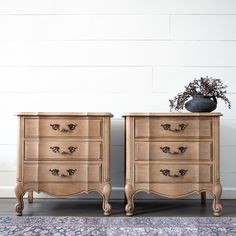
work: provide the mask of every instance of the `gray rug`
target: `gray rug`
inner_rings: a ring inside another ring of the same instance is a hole
[[[54,235],[52,236],[66,235],[70,236],[77,235],[116,235],[121,236],[125,235],[130,236],[151,236],[149,235],[173,236],[177,235],[186,236],[198,235],[205,236],[236,236],[236,218],[217,217],[146,217],[56,217],[32,216],[12,217],[0,217],[0,235],[36,235],[40,236],[45,235]]]

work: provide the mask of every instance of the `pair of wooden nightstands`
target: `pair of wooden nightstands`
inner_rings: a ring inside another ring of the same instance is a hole
[[[219,202],[222,190],[220,182],[219,163],[219,121],[220,113],[130,113],[125,116],[125,143],[126,149],[125,168],[126,178],[125,191],[127,202],[125,209],[127,215],[132,215],[134,210],[133,198],[136,193],[142,191],[155,193],[159,195],[171,198],[183,197],[196,192],[201,192],[202,202],[205,202],[205,192],[213,193],[213,211],[216,216],[220,215],[222,208]],[[45,192],[56,197],[69,196],[95,191],[100,193],[103,198],[103,209],[105,215],[110,215],[111,207],[108,202],[111,191],[110,172],[110,123],[111,113],[19,113],[19,131],[17,177],[17,182],[15,190],[17,200],[16,209],[17,215],[21,215],[24,207],[23,196],[27,191],[29,202],[33,201],[33,192]]]

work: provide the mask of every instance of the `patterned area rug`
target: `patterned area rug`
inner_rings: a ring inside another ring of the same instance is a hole
[[[77,235],[102,235],[106,236],[113,235],[124,236],[122,235],[132,236],[151,235],[172,236],[176,235],[187,236],[195,235],[208,236],[236,236],[236,218],[214,217],[203,217],[199,218],[195,217],[149,217],[45,217],[36,216],[24,217],[12,217],[0,217],[0,235],[38,235],[40,236],[45,235],[49,236],[51,235],[55,236],[66,235],[70,236]]]

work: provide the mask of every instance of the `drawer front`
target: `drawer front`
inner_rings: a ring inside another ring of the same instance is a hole
[[[62,160],[66,161],[71,160],[102,160],[102,142],[82,142],[70,141],[60,141],[56,142],[48,141],[25,141],[25,161],[44,160]]]
[[[34,182],[82,182],[80,183],[88,182],[93,182],[97,183],[101,182],[101,165],[99,164],[84,164],[72,163],[70,164],[54,163],[52,164],[24,164],[24,176],[23,178],[25,183]]]
[[[138,183],[174,183],[172,182],[179,183],[184,183],[188,182],[195,183],[208,183],[212,182],[212,165],[203,165],[175,164],[177,165],[169,164],[158,164],[160,163],[152,164],[139,164],[135,163],[135,182]]]
[[[93,118],[76,118],[73,117],[69,118],[42,118],[38,119],[34,118],[25,118],[25,137],[38,137],[36,136],[43,137],[69,137],[92,138],[98,138],[102,137],[102,119],[97,118],[91,119]]]
[[[212,122],[210,118],[198,117],[149,117],[145,117],[141,118],[135,118],[135,138],[142,138],[149,137],[153,138],[170,137],[212,137]]]
[[[146,161],[151,160],[177,160],[175,161],[182,160],[204,160],[208,161],[212,159],[212,143],[210,142],[135,142],[135,160],[142,160]]]

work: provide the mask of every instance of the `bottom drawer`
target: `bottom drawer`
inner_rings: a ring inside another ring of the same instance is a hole
[[[87,182],[97,182],[95,183],[101,182],[101,164],[82,164],[74,163],[70,164],[54,163],[50,164],[46,163],[48,164],[25,164],[24,167],[24,171],[23,178],[25,183],[34,182],[82,182],[80,183]]]
[[[154,164],[145,164],[135,164],[135,183],[160,183],[187,182],[198,183],[202,182],[204,183],[208,183],[212,182],[212,165],[208,164],[202,164],[198,165],[190,164]]]

